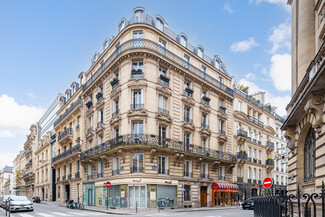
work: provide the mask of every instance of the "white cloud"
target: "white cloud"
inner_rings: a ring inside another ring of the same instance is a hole
[[[261,2],[266,2],[271,4],[275,4],[280,6],[286,10],[288,12],[292,11],[291,10],[291,7],[287,4],[287,0],[249,0],[249,3],[251,3],[255,2],[257,4]]]
[[[18,154],[19,153],[5,152],[1,150],[0,151],[0,160],[1,158],[0,164],[0,168],[4,168],[6,165],[11,166],[13,166],[13,161]]]
[[[0,98],[0,129],[11,130],[11,132],[16,133],[17,130],[19,134],[21,131],[28,132],[28,130],[31,124],[36,123],[40,118],[44,112],[44,109],[35,107],[33,106],[21,105],[16,102],[14,98],[10,97],[7,95],[1,95]]]
[[[14,137],[15,136],[14,133],[9,130],[0,130],[0,138],[5,138]]]
[[[34,94],[30,92],[29,91],[26,95],[30,98],[37,98],[39,97]]]
[[[231,46],[231,48],[230,46],[231,51],[236,52],[244,52],[249,50],[253,47],[259,46],[259,45],[255,40],[254,38],[250,38],[247,40],[242,41],[238,42],[234,42]]]
[[[268,39],[272,44],[271,54],[272,53],[274,54],[282,51],[288,52],[290,50],[291,46],[291,26],[289,22],[287,21],[283,23],[282,23],[277,26],[272,28],[272,33]]]
[[[245,75],[245,79],[250,80],[255,80],[256,79],[256,75],[254,73],[250,72],[249,73]]]
[[[224,5],[224,8],[223,9],[228,12],[231,13],[235,12],[234,11],[232,8],[232,7],[227,1]]]
[[[261,88],[253,82],[245,80],[246,79],[242,79],[238,82],[241,84],[249,87],[249,94],[255,93],[261,91],[261,92],[265,92],[265,103],[269,103],[273,106],[277,107],[277,113],[282,116],[287,114],[285,108],[289,102],[291,98],[290,95],[284,96],[274,96],[273,94],[266,90]]]
[[[273,84],[277,90],[282,91],[292,90],[291,89],[291,55],[289,54],[276,54],[272,56],[271,60],[270,75],[273,81]]]

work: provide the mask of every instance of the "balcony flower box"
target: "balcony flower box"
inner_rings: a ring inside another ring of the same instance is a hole
[[[116,78],[114,78],[111,82],[111,86],[113,86],[117,84],[118,83],[118,79]]]
[[[201,98],[205,101],[210,102],[211,99],[209,97],[205,96],[204,96]]]
[[[99,91],[96,95],[96,99],[98,99],[102,97],[102,93],[100,92]]]
[[[188,87],[186,87],[185,90],[187,93],[192,94],[193,94],[194,91],[190,88]]]
[[[223,106],[221,106],[219,107],[222,112],[225,112],[226,110],[227,109]]]
[[[165,74],[160,74],[160,77],[163,81],[168,82],[169,82],[170,78],[164,75]]]
[[[91,102],[90,100],[86,102],[86,105],[88,109],[92,106],[92,100]]]

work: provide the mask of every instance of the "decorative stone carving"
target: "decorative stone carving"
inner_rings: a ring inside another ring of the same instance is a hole
[[[203,103],[200,103],[200,108],[203,112],[208,113],[212,112],[211,111],[211,110],[210,106],[207,105]]]
[[[167,97],[171,96],[172,95],[172,91],[169,87],[158,85],[157,84],[156,89],[160,94],[161,94]]]
[[[185,122],[187,121],[182,121],[182,125],[183,127],[192,131],[194,131],[195,128],[193,123]]]
[[[142,81],[143,80],[145,79],[132,79],[132,83],[131,81],[128,85],[129,88],[134,89],[139,89],[145,87],[147,87],[147,83]]]
[[[182,94],[182,100],[184,103],[185,104],[190,106],[194,106],[195,104],[194,99],[193,98],[186,95]]]
[[[129,110],[129,111],[127,116],[130,117],[147,117],[148,115],[147,110],[143,109],[133,109]]]
[[[111,118],[110,123],[112,125],[113,125],[118,122],[122,120],[122,118],[120,114],[117,115]]]
[[[322,133],[322,127],[324,123],[323,116],[324,103],[324,99],[323,96],[319,95],[313,95],[311,99],[307,102],[304,108],[304,110],[308,113],[312,113],[315,117],[315,123],[313,123],[313,127],[318,135]]]
[[[164,113],[157,112],[155,116],[157,120],[158,118],[158,120],[163,122],[167,124],[173,123],[172,122],[172,118],[168,115],[162,114]]]
[[[200,129],[200,133],[204,135],[209,136],[211,135],[211,131],[209,129],[202,127]]]

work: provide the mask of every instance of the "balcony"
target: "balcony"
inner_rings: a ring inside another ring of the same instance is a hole
[[[169,80],[165,79],[161,78],[163,77],[158,77],[158,81],[159,83],[168,87],[169,87]]]
[[[81,151],[80,146],[80,144],[77,144],[77,145],[66,151],[61,154],[58,155],[52,158],[52,161],[53,163],[67,157],[72,155],[73,154],[77,153]]]
[[[266,142],[266,147],[273,148],[274,150],[274,143],[268,140]]]
[[[243,177],[237,177],[237,182],[243,182]]]
[[[193,173],[188,171],[184,171],[183,173],[184,177],[188,177],[192,178],[193,177]]]
[[[112,117],[114,117],[119,114],[119,109],[116,110],[116,111],[112,113]]]
[[[83,152],[80,156],[81,160],[94,156],[112,149],[116,149],[118,147],[133,145],[149,146],[158,148],[162,147],[165,149],[174,150],[180,152],[195,154],[199,156],[204,156],[212,158],[221,160],[227,162],[236,162],[236,156],[234,155],[208,148],[206,148],[205,154],[202,154],[201,146],[195,145],[187,145],[183,142],[174,140],[167,138],[162,144],[159,136],[152,134],[128,134],[126,135],[122,135],[116,138],[109,140],[104,143],[93,148],[87,150]]]
[[[258,164],[261,164],[261,160],[258,160]]]
[[[97,121],[97,127],[100,127],[103,123],[103,121],[99,121],[98,123]]]
[[[161,108],[158,108],[158,112],[163,114],[167,116],[169,115],[169,111],[165,109]]]
[[[30,178],[33,174],[33,172],[28,172],[23,175],[23,179],[25,179]]]
[[[116,170],[112,170],[112,176],[119,175],[120,174],[120,170],[118,169],[114,169]]]
[[[257,180],[255,179],[253,179],[253,184],[257,184]]]
[[[243,152],[237,152],[237,159],[240,159],[247,160],[247,153]]]
[[[247,139],[247,132],[243,130],[239,129],[237,132],[237,136],[246,137]]]
[[[25,166],[25,168],[27,168],[31,166],[32,164],[32,160],[31,158]]]
[[[222,106],[219,106],[219,111],[225,113],[226,111],[226,107]]]
[[[63,132],[58,135],[58,142],[63,143],[70,141],[72,141],[73,133],[73,129],[71,128],[66,128]]]
[[[81,98],[79,98],[64,112],[54,123],[54,127],[55,127],[67,117],[71,112],[75,110],[76,107],[77,109],[77,107],[82,105],[82,101]]]
[[[103,98],[103,93],[101,92],[97,92],[96,97],[96,98],[98,102],[102,100]]]
[[[247,179],[248,184],[249,183],[252,183],[252,180],[251,179]]]
[[[65,174],[62,178],[63,182],[64,181],[66,180],[66,176]]]
[[[205,96],[203,96],[201,100],[202,103],[206,105],[209,105],[209,103],[211,99],[209,97]]]
[[[119,84],[119,80],[117,79],[113,79],[111,82],[112,89],[115,89]]]
[[[130,168],[130,173],[143,173],[144,171],[144,167],[136,167],[134,166]]]
[[[93,179],[93,175],[92,174],[88,174],[87,176],[87,180],[89,180]]]
[[[274,166],[274,160],[270,159],[267,159],[265,164],[268,166]]]
[[[264,128],[264,123],[256,118],[250,115],[247,115],[250,121]]]
[[[76,172],[75,175],[75,179],[80,178],[80,172]]]
[[[191,88],[187,87],[186,89],[185,87],[184,94],[185,95],[191,97],[193,97],[193,92],[194,92]]]
[[[97,178],[102,178],[103,176],[103,171],[102,171],[98,173],[97,174]]]
[[[193,123],[192,119],[188,118],[190,117],[184,116],[184,121],[191,124]]]
[[[137,69],[132,69],[131,74],[131,79],[135,79],[144,78],[144,71],[143,73],[142,69],[139,69],[135,70]]]
[[[169,174],[169,169],[166,169],[158,168],[158,174],[170,175]]]
[[[131,104],[130,108],[131,106],[131,110],[145,109],[144,108],[144,104]]]
[[[258,184],[262,184],[261,180],[258,180]]]
[[[110,56],[108,56],[102,65],[102,67],[99,67],[95,72],[87,81],[83,86],[83,90],[86,90],[92,83],[96,81],[101,74],[110,66],[112,62],[116,60],[116,58],[125,53],[125,51],[132,50],[134,49],[134,43],[139,42],[142,44],[141,48],[158,54],[161,55],[161,46],[157,42],[147,39],[132,39],[122,43]],[[175,64],[180,67],[185,68],[195,75],[202,79],[211,84],[215,87],[233,96],[235,92],[231,88],[224,85],[220,81],[205,73],[202,73],[202,70],[189,63],[185,64],[183,58],[168,50],[164,48],[164,57],[171,61]],[[143,22],[149,22],[151,21],[145,20]],[[211,61],[210,59],[206,61]]]
[[[209,175],[204,173],[203,173],[200,175],[201,179],[209,179]]]

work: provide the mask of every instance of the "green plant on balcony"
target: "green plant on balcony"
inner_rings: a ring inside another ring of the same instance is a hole
[[[240,152],[246,154],[246,151],[241,149]]]
[[[269,158],[266,160],[274,161],[274,159],[273,158]]]

